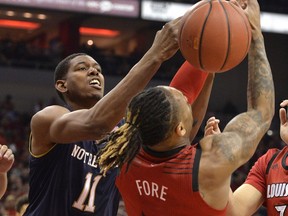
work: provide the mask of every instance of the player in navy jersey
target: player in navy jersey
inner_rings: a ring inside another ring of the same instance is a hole
[[[235,170],[249,160],[253,155],[259,142],[270,126],[274,113],[274,87],[272,74],[265,50],[264,41],[261,30],[259,5],[256,0],[248,0],[245,12],[249,19],[252,29],[252,41],[248,56],[248,68],[247,111],[235,116],[226,126],[223,133],[210,134],[201,139],[197,145],[190,145],[203,118],[197,118],[201,121],[195,122],[195,117],[206,110],[208,97],[211,86],[211,79],[209,75],[202,91],[193,104],[191,110],[191,105],[179,90],[169,87],[159,86],[143,91],[132,99],[126,111],[125,124],[112,133],[106,146],[100,151],[99,162],[103,175],[117,167],[121,168],[116,184],[124,200],[128,215],[143,215],[150,216],[159,215],[188,216],[192,215],[207,216],[226,216],[229,199],[231,175]]]
[[[7,175],[8,172],[11,168],[14,162],[14,155],[11,149],[8,148],[8,146],[0,144],[0,200],[6,191],[8,182]]]
[[[164,61],[172,57],[178,51],[178,27],[181,22],[181,17],[166,24],[157,32],[152,46],[116,87],[103,97],[104,87],[104,78],[100,64],[91,57],[82,53],[73,54],[67,57],[58,64],[55,70],[55,87],[59,95],[65,102],[68,108],[57,105],[49,106],[38,112],[31,118],[31,133],[29,148],[31,154],[30,161],[30,178],[29,205],[24,215],[29,216],[97,216],[116,215],[118,207],[119,195],[115,185],[116,170],[111,170],[104,179],[97,164],[97,154],[99,150],[105,143],[105,138],[123,118],[127,104],[133,96],[145,87]]]

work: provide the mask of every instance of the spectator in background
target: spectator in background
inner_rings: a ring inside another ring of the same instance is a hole
[[[5,145],[0,144],[0,199],[2,198],[6,191],[7,190],[8,180],[7,174],[8,172],[11,168],[14,162],[14,155],[12,151]]]
[[[16,212],[16,216],[23,216],[23,215],[25,211],[28,206],[29,203],[28,196],[29,195],[25,194],[17,198],[15,208]]]
[[[15,216],[16,214],[15,206],[16,202],[16,196],[12,194],[9,194],[5,199],[4,203],[5,211],[5,213],[6,211],[5,216]]]

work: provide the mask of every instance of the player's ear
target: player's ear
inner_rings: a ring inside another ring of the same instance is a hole
[[[175,130],[177,131],[175,131],[178,136],[184,136],[186,134],[186,130],[183,123],[181,121],[177,126]]]
[[[66,81],[64,80],[57,80],[55,84],[55,88],[59,91],[63,93],[67,91],[66,85]]]

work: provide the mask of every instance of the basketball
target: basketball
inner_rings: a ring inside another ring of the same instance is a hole
[[[242,62],[248,53],[251,41],[251,29],[250,24],[242,8],[229,1],[223,0],[203,0],[200,1],[184,14],[179,32],[179,44],[180,50],[184,58],[195,67],[206,72],[218,73],[227,71],[233,68]]]

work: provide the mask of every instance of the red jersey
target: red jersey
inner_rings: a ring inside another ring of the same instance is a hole
[[[251,185],[261,192],[265,200],[263,205],[267,207],[267,211],[269,216],[288,216],[288,145],[280,151],[277,149],[271,149],[265,154],[259,158],[249,173],[245,183]]]
[[[139,154],[133,160],[127,172],[126,171],[126,163],[122,168],[119,175],[116,180],[116,184],[123,198],[127,212],[129,216],[157,216],[161,215],[186,216],[222,216],[226,215],[226,208],[220,211],[212,208],[202,199],[198,190],[198,177],[199,163],[201,154],[201,150],[193,146],[186,146],[167,152],[162,153],[144,149],[146,150],[141,149]]]

